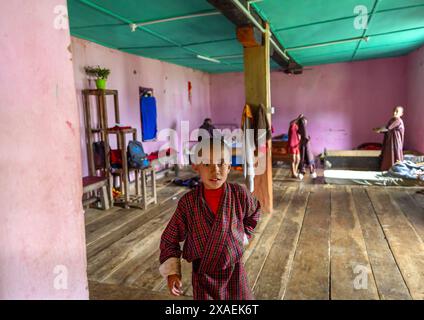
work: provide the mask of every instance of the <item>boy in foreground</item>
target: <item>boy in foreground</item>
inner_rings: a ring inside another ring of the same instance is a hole
[[[193,270],[192,274],[193,296],[195,300],[236,300],[253,299],[242,260],[243,251],[257,224],[260,214],[260,204],[243,186],[226,182],[230,167],[230,150],[222,139],[213,138],[199,143],[195,152],[193,168],[199,173],[202,183],[180,199],[177,208],[162,235],[160,247],[160,272],[166,279],[171,294],[178,296],[182,294],[181,269],[180,261],[181,257],[192,263]],[[185,240],[182,252],[179,244]]]

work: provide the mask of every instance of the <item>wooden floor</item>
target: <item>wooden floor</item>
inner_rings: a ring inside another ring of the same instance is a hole
[[[308,178],[301,183],[288,178],[288,170],[274,168],[274,213],[262,216],[253,239],[245,251],[244,260],[250,284],[257,299],[424,299],[424,195],[417,194],[415,188],[394,188],[326,185],[319,179],[314,183]],[[161,234],[176,207],[177,201],[188,189],[171,185],[168,178],[158,182],[158,204],[147,210],[113,208],[108,211],[89,209],[86,213],[86,232],[89,286],[91,299],[175,299],[168,295],[165,283],[158,272],[159,243]],[[185,296],[177,299],[192,299],[191,265],[183,262],[183,281]],[[241,174],[233,171],[230,181],[242,182]]]

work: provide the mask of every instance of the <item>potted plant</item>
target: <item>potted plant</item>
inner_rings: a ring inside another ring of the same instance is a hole
[[[95,78],[96,80],[96,85],[97,89],[103,89],[103,91],[106,87],[106,81],[110,73],[110,70],[105,68],[101,68],[100,66],[95,67],[91,67],[89,66],[84,68],[87,75]]]

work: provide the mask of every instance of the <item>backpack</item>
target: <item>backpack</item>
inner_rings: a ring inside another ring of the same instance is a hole
[[[100,169],[104,169],[106,167],[105,154],[105,148],[104,143],[103,141],[93,142],[93,155],[95,168],[96,170]]]
[[[147,159],[147,154],[145,153],[141,142],[134,140],[130,141],[129,141],[127,149],[128,159],[128,166],[131,168],[141,169],[149,166],[149,162]]]
[[[115,150],[111,149],[110,152],[110,166],[115,169],[119,169],[122,168],[122,157],[121,150],[117,149]]]

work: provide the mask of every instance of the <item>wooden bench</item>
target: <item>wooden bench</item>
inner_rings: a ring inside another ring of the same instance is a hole
[[[104,177],[92,176],[83,177],[83,195],[87,195],[87,199],[83,199],[83,206],[86,207],[93,203],[98,203],[103,210],[108,210],[110,207],[110,202],[108,188],[108,179]]]

